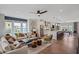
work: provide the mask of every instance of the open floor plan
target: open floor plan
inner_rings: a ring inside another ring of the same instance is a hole
[[[0,54],[78,54],[79,52],[79,4],[0,4]]]

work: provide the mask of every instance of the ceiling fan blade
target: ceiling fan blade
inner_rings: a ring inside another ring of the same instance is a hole
[[[47,13],[46,12],[48,11],[44,11],[39,14]]]

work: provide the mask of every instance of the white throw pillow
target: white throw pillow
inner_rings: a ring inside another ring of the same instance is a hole
[[[0,44],[4,52],[5,51],[6,52],[11,50],[10,46],[8,42],[5,38],[6,37],[1,37],[1,41]]]

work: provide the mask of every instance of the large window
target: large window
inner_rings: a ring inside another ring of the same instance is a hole
[[[13,30],[14,28],[14,33],[22,32],[21,29],[21,23],[14,23],[14,25],[13,23],[14,27]]]
[[[14,23],[14,32],[16,33],[21,32],[26,33],[27,31],[27,25],[26,24],[28,23]]]
[[[62,23],[60,24],[61,28],[61,30],[62,30],[66,31],[64,30],[69,31],[73,32],[74,30],[74,23],[72,22],[68,23]]]
[[[5,29],[6,33],[12,33],[12,34],[21,32],[24,33],[28,32],[28,27],[26,22],[7,22],[9,21],[5,22]]]
[[[26,23],[22,23],[22,32],[27,32],[28,31],[26,26],[28,25]]]

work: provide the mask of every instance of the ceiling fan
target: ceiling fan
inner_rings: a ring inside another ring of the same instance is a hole
[[[45,12],[49,12],[47,10],[41,11],[43,10],[38,10],[35,12],[30,12],[36,14],[39,16],[42,14],[47,13]]]

